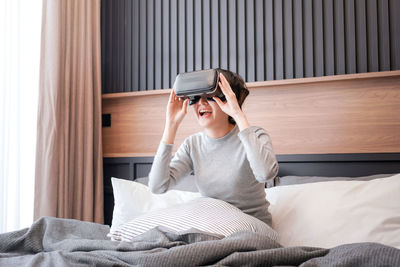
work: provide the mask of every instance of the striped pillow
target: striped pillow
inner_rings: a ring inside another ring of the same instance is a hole
[[[277,238],[277,233],[265,223],[254,217],[246,214],[234,206],[221,200],[202,197],[186,203],[177,205],[164,209],[151,211],[134,219],[127,223],[111,231],[109,235],[114,241],[131,241],[134,237],[143,233],[157,226],[162,226],[167,228],[176,232],[185,231],[194,228],[202,231],[226,236],[239,231],[250,231],[266,235],[275,241]]]

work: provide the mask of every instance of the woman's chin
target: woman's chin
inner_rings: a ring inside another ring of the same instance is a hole
[[[197,117],[198,123],[201,127],[205,128],[209,127],[213,125],[214,121],[213,119],[209,117],[210,118],[205,118],[199,117],[198,118]]]

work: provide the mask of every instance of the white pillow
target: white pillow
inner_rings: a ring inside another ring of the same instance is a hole
[[[175,190],[171,190],[163,194],[153,194],[148,187],[142,184],[128,180],[115,178],[111,178],[114,195],[114,209],[111,230],[147,212],[154,210],[166,208],[180,203],[184,203],[201,196],[199,192],[190,192]]]
[[[251,231],[265,235],[276,241],[277,236],[276,232],[270,228],[267,224],[252,216],[246,214],[234,206],[221,200],[203,197],[198,198],[186,203],[180,204],[161,210],[154,210],[136,218],[116,229],[111,230],[109,235],[113,240],[130,242],[134,237],[143,233],[157,226],[161,226],[176,232],[186,231],[192,228],[211,233],[226,236],[239,231]]]
[[[272,215],[272,226],[278,233],[279,237],[278,242],[284,246],[311,246],[328,248],[348,243],[363,242],[376,242],[400,248],[400,174],[389,177],[368,181],[336,181],[274,187],[266,189],[266,197],[270,204],[269,210]]]

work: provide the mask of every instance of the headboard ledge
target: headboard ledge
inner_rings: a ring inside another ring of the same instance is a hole
[[[311,154],[354,153],[393,153],[400,152],[400,86],[400,70],[383,72],[329,76],[321,77],[247,83],[250,93],[244,104],[243,108],[251,124],[263,127],[270,133],[276,154]],[[155,154],[163,132],[166,104],[170,90],[151,90],[144,92],[134,92],[103,95],[103,114],[111,114],[111,127],[103,127],[103,151],[105,157],[142,156],[151,156]],[[186,137],[201,130],[193,114],[189,112],[177,134],[175,150]]]

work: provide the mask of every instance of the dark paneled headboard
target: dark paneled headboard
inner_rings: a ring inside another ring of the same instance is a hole
[[[277,156],[280,168],[279,176],[293,175],[298,176],[320,176],[333,177],[338,176],[351,177],[381,174],[400,173],[400,153],[375,153],[373,154],[324,154],[280,155]],[[111,177],[116,177],[131,180],[147,176],[152,165],[153,157],[120,157],[118,158],[104,158],[104,208],[105,224],[111,224],[112,216],[114,205],[114,200],[111,182]]]

